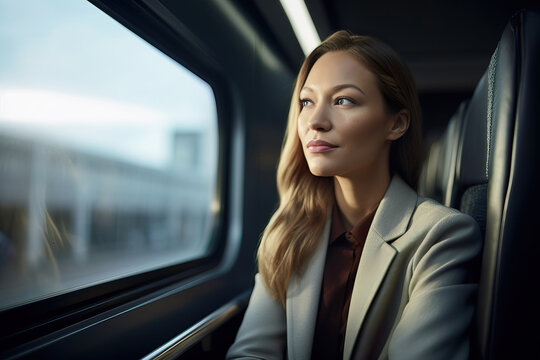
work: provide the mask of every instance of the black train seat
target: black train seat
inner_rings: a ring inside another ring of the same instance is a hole
[[[538,289],[540,270],[540,227],[535,223],[540,221],[539,131],[540,115],[540,12],[520,11],[511,18],[492,57],[489,67],[479,83],[465,113],[460,131],[454,176],[449,178],[445,200],[446,204],[460,209],[476,218],[485,236],[480,281],[477,313],[473,330],[472,359],[540,359],[540,298]]]
[[[477,85],[463,117],[459,131],[454,162],[453,166],[454,170],[451,174],[446,191],[445,205],[456,208],[472,216],[479,224],[482,235],[485,237],[488,183],[490,170],[489,154],[491,143],[490,137],[493,119],[487,117],[488,93],[488,73],[486,72]]]
[[[464,114],[467,107],[468,101],[464,101],[460,105],[457,111],[450,120],[445,131],[439,139],[434,141],[431,145],[420,176],[418,187],[419,194],[436,200],[450,207],[450,205],[447,199],[449,191],[454,181],[454,176],[457,156],[459,133],[461,130]]]
[[[540,358],[539,324],[540,318],[540,293],[537,289],[540,266],[540,228],[535,224],[540,218],[539,190],[540,178],[538,169],[540,148],[538,139],[540,118],[540,13],[521,11],[513,17],[504,32],[488,69],[488,117],[492,124],[489,130],[488,161],[491,165],[487,197],[486,231],[479,296],[477,324],[478,328],[478,349],[482,358],[498,359],[521,358]]]

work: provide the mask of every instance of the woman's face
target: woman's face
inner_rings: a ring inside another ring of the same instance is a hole
[[[325,53],[313,66],[300,93],[301,108],[298,119],[298,133],[307,162],[312,173],[317,176],[336,176],[353,178],[367,174],[374,174],[382,169],[387,170],[390,145],[394,135],[392,128],[396,115],[390,113],[385,109],[383,97],[378,88],[375,76],[352,54],[342,51]]]

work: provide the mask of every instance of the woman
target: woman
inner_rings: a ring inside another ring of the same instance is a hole
[[[469,345],[468,334],[475,303],[475,262],[481,247],[479,232],[472,218],[417,195],[413,189],[418,176],[420,153],[420,109],[413,80],[406,66],[392,49],[377,40],[340,31],[328,38],[306,58],[299,73],[291,102],[288,124],[278,170],[280,205],[265,230],[258,252],[258,272],[249,305],[235,342],[228,352],[228,358],[291,359],[463,359],[468,357]]]

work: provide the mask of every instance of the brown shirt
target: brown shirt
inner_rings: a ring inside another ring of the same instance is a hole
[[[334,208],[330,236],[325,265],[321,292],[312,349],[312,359],[341,359],[343,355],[344,338],[353,286],[364,243],[375,213],[375,210],[365,216],[355,225],[351,231],[346,231],[336,204]]]

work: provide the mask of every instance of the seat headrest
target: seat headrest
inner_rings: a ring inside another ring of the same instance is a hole
[[[488,72],[486,72],[479,81],[465,111],[462,122],[459,135],[459,141],[457,148],[455,175],[454,183],[450,186],[445,204],[449,206],[457,207],[465,190],[473,186],[487,183],[488,179],[488,140],[487,140],[489,129],[487,116],[488,92]]]

